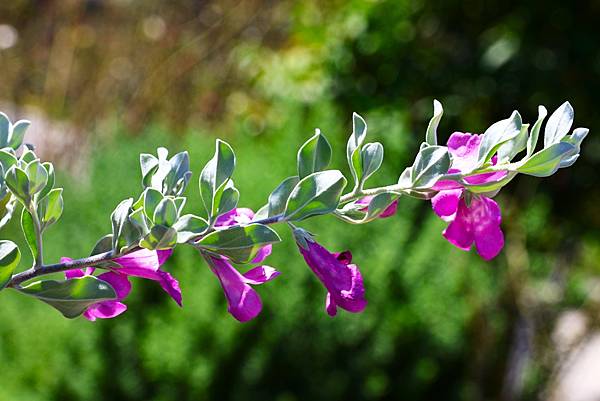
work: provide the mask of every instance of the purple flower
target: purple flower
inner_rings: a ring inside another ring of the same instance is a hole
[[[393,216],[397,212],[398,200],[394,200],[378,217],[381,218],[385,218]],[[362,198],[355,202],[356,204],[361,205],[365,205],[365,207],[359,210],[367,213],[368,206],[374,197],[375,196],[367,196]]]
[[[261,284],[271,280],[281,274],[270,266],[259,266],[254,268],[242,275],[225,257],[207,256],[211,271],[216,275],[220,282],[226,297],[228,304],[228,312],[232,314],[234,318],[241,322],[246,322],[256,317],[262,311],[262,304],[259,294],[250,286]]]
[[[159,268],[171,256],[172,250],[151,251],[146,249],[141,249],[113,260],[121,266],[111,271],[98,275],[98,278],[107,282],[114,288],[117,295],[117,300],[103,301],[89,307],[84,314],[87,319],[93,321],[97,318],[111,318],[119,315],[126,311],[127,306],[121,302],[131,291],[131,285],[128,278],[130,276],[144,278],[159,282],[161,286],[175,301],[178,305],[182,307],[182,297],[178,281],[167,272]],[[66,279],[69,279],[91,275],[95,272],[94,268],[89,267],[82,269],[69,270],[65,272]],[[61,262],[71,261],[70,258],[62,257]]]
[[[331,253],[322,246],[306,235],[302,235],[302,241],[297,241],[297,245],[307,264],[326,288],[328,292],[326,299],[326,311],[331,317],[336,315],[338,306],[343,309],[355,313],[363,311],[366,306],[365,293],[361,274],[357,266],[351,263],[352,257],[351,253],[348,251],[337,254]]]
[[[243,225],[250,224],[254,218],[254,212],[248,208],[234,208],[234,209],[218,217],[215,224],[215,227],[225,227],[235,225]],[[251,262],[254,263],[261,263],[272,253],[272,245],[270,244],[261,248]]]
[[[450,223],[443,233],[444,237],[452,244],[463,250],[469,250],[474,243],[479,254],[484,260],[489,260],[498,255],[504,245],[504,237],[500,228],[501,220],[501,214],[500,209],[496,202],[489,198],[481,195],[466,194],[466,190],[459,184],[453,181],[439,181],[434,188],[440,191],[431,199],[433,209],[437,215]],[[467,173],[473,170],[477,165],[478,154],[481,140],[480,136],[467,133],[454,132],[449,139],[447,145],[452,157],[452,165],[448,173]],[[464,178],[470,184],[479,184],[496,181],[505,177],[507,172],[501,171],[489,173],[480,174]],[[472,199],[468,203],[464,196],[468,196]],[[492,164],[496,163],[496,155],[492,159]]]

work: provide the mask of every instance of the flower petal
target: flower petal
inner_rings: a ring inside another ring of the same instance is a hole
[[[500,228],[501,218],[501,214],[500,209],[495,201],[486,197],[482,197],[479,199],[474,199],[471,206],[474,210],[472,223],[476,248],[481,257],[486,260],[490,260],[497,256],[504,246],[504,237]]]
[[[171,274],[163,270],[159,270],[157,274],[158,274],[158,280],[160,284],[164,291],[168,293],[175,302],[181,307],[182,305],[182,295],[178,280],[174,278]]]
[[[251,209],[247,208],[235,208],[230,211],[218,217],[215,223],[215,227],[220,227],[229,226],[237,224],[247,224],[251,222],[254,217],[254,213]]]
[[[257,252],[256,256],[252,259],[251,263],[255,264],[263,262],[271,253],[272,251],[272,245],[270,244],[263,247]]]
[[[262,265],[264,266],[258,266],[254,268],[243,274],[244,280],[247,284],[259,285],[269,281],[281,274],[274,268],[270,266]]]
[[[453,190],[446,190],[438,192],[431,200],[433,209],[435,213],[439,216],[443,218],[452,216],[457,212],[458,206],[463,190],[461,189],[455,189]]]
[[[160,266],[160,260],[157,251],[152,251],[147,249],[143,249],[120,257],[113,260],[122,267],[118,271],[124,274],[141,277],[146,277],[146,275],[152,272],[156,272]],[[162,254],[164,259],[165,254]]]
[[[228,310],[238,321],[243,322],[249,321],[258,315],[262,309],[262,303],[258,294],[250,285],[245,282],[245,278],[224,258],[210,257],[212,262],[211,269],[219,279],[229,305]]]
[[[326,312],[327,312],[329,316],[333,317],[337,315],[337,307],[335,302],[332,297],[330,292],[328,292],[326,296],[326,303],[325,301],[326,307]]]
[[[468,251],[472,244],[474,239],[470,219],[469,211],[462,199],[459,204],[455,218],[443,232],[443,236],[451,243],[461,249]]]
[[[112,286],[116,293],[118,301],[124,299],[130,292],[132,287],[126,275],[110,271],[99,275],[98,278],[106,282]]]
[[[104,319],[113,318],[123,313],[127,310],[127,306],[121,302],[115,301],[104,301],[97,304],[93,305],[85,311],[83,315],[86,319],[90,321],[94,321],[98,318]]]

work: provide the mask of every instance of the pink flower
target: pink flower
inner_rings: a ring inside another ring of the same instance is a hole
[[[398,200],[394,200],[377,218],[385,218],[393,216],[397,212]],[[365,207],[359,210],[363,212],[367,212],[370,203],[374,196],[367,196],[362,198],[355,202],[356,204],[361,205],[365,205]]]
[[[228,304],[228,312],[232,314],[234,318],[241,322],[246,322],[256,317],[262,311],[262,303],[260,297],[251,285],[259,285],[271,280],[281,274],[270,266],[259,266],[254,268],[243,274],[234,268],[230,261],[224,257],[210,256],[206,257],[212,272],[216,275],[220,282],[226,297]]]
[[[254,212],[248,208],[234,208],[234,209],[218,217],[215,226],[218,227],[224,227],[238,224],[241,225],[250,224],[254,218]],[[252,261],[252,263],[261,263],[272,253],[272,245],[268,244],[260,249]]]
[[[98,318],[110,318],[118,316],[127,310],[127,306],[121,302],[131,291],[131,285],[127,277],[131,276],[144,278],[159,282],[161,286],[175,301],[178,305],[182,306],[182,297],[178,281],[167,272],[159,268],[171,256],[172,250],[151,251],[146,249],[141,249],[113,260],[122,267],[100,274],[98,278],[104,280],[114,288],[117,295],[117,300],[104,301],[91,305],[84,313],[84,317],[93,322]],[[93,274],[96,270],[91,267],[81,269],[70,270],[65,272],[66,280]],[[72,259],[63,257],[60,262],[66,262]]]
[[[301,241],[297,239],[297,245],[307,264],[326,288],[328,292],[326,298],[326,311],[331,316],[337,315],[337,306],[341,308],[354,313],[362,312],[367,304],[361,273],[356,265],[351,264],[352,256],[349,251],[336,254],[330,252],[322,246],[307,236],[303,236]]]
[[[486,260],[492,259],[500,252],[504,245],[504,237],[500,228],[501,220],[501,212],[496,202],[487,197],[473,194],[469,203],[465,201],[466,190],[459,184],[453,181],[439,181],[434,188],[440,191],[431,199],[433,209],[438,216],[450,223],[443,233],[444,237],[452,244],[463,250],[470,250],[473,243],[481,257]],[[448,173],[467,173],[476,168],[481,136],[467,133],[454,132],[449,139],[447,145],[452,157],[452,165]],[[475,175],[464,179],[470,184],[479,184],[496,181],[505,177],[507,172],[501,171]],[[491,163],[496,164],[495,155]]]

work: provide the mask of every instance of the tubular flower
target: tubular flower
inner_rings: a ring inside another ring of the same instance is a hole
[[[218,217],[216,221],[215,227],[224,227],[238,224],[243,225],[250,224],[254,218],[254,212],[248,208],[235,208],[230,211]],[[272,253],[272,245],[268,244],[260,249],[252,261],[252,263],[261,263]]]
[[[127,306],[121,302],[131,291],[131,284],[128,278],[130,276],[144,278],[159,282],[161,286],[173,299],[178,305],[182,306],[182,297],[178,281],[167,272],[159,268],[171,256],[172,250],[154,251],[143,249],[113,260],[120,266],[111,271],[98,275],[98,278],[107,282],[113,287],[117,295],[117,300],[103,301],[90,306],[84,313],[84,317],[93,322],[98,318],[110,318],[118,316],[127,310]],[[94,274],[96,268],[88,267],[83,269],[70,270],[65,272],[66,279],[70,279]],[[63,257],[60,262],[69,262],[71,258]]]
[[[453,181],[439,181],[434,188],[440,191],[431,199],[433,211],[444,220],[450,222],[449,226],[444,230],[443,235],[449,242],[461,249],[469,251],[474,242],[478,253],[484,260],[489,260],[498,255],[504,245],[504,237],[500,228],[501,220],[501,212],[497,203],[486,196],[471,194],[461,185]],[[450,136],[447,144],[449,152],[452,156],[452,165],[447,173],[467,173],[476,168],[481,137],[473,134],[456,132]],[[468,184],[481,184],[496,181],[506,176],[506,172],[500,171],[469,176],[464,179]],[[495,155],[492,159],[492,164],[496,163]]]
[[[295,232],[298,247],[306,262],[311,269],[326,288],[328,292],[326,298],[326,311],[331,316],[336,316],[338,307],[354,313],[362,312],[367,304],[361,273],[355,264],[351,264],[352,256],[349,251],[343,252],[338,254],[330,252],[311,238],[306,235],[299,234]]]
[[[207,255],[206,258],[210,267],[212,272],[216,275],[220,282],[226,297],[228,304],[228,312],[236,319],[241,322],[246,322],[256,317],[262,311],[262,303],[260,297],[251,285],[259,285],[271,280],[281,274],[270,266],[258,266],[242,274],[234,267],[228,259],[222,257]]]

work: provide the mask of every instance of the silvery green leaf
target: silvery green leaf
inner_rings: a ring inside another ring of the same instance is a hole
[[[99,302],[116,299],[117,297],[115,290],[106,282],[94,276],[85,276],[83,277],[60,281],[49,280],[39,281],[16,289],[22,293],[34,297],[46,303],[60,311],[66,318],[74,318],[86,311],[88,307]]]
[[[400,176],[398,182],[398,184],[404,188],[410,188],[412,185],[412,167],[406,167]]]
[[[575,146],[575,150],[572,153],[572,155],[568,155],[563,158],[559,166],[561,168],[569,167],[574,164],[579,157],[580,148],[581,144],[590,131],[586,128],[578,128],[574,130],[572,135],[567,136],[563,138],[562,142],[565,142]]]
[[[158,205],[164,198],[163,194],[159,191],[153,188],[147,188],[144,193],[144,210],[148,218],[153,221],[155,210]]]
[[[499,163],[504,162],[511,161],[517,154],[526,149],[529,135],[528,130],[530,124],[523,124],[520,131],[518,135],[506,142],[498,148],[497,154]]]
[[[24,171],[15,165],[11,167],[8,171],[5,176],[5,180],[6,184],[13,194],[25,205],[29,205],[31,199],[30,192],[29,179]]]
[[[247,263],[252,260],[260,248],[266,245],[279,242],[280,238],[276,232],[267,226],[259,224],[251,224],[244,226],[233,226],[220,230],[215,231],[205,236],[195,243],[198,248],[202,250],[206,250],[214,253],[226,256],[236,263]]]
[[[517,136],[521,130],[522,123],[520,114],[515,110],[508,119],[502,120],[493,124],[484,132],[479,149],[478,162],[478,166],[481,166],[491,159],[501,145]]]
[[[294,188],[295,188],[299,181],[299,176],[293,176],[287,178],[275,188],[271,194],[269,195],[267,207],[267,215],[264,217],[271,217],[282,214],[285,210],[286,204],[291,193]]]
[[[225,142],[217,139],[215,153],[213,157],[205,166],[200,175],[199,182],[200,192],[204,206],[211,221],[216,218],[215,214],[217,206],[214,201],[215,197],[219,197],[229,179],[233,173],[235,166],[235,155],[232,148]]]
[[[37,245],[36,236],[36,231],[34,223],[31,214],[23,207],[21,217],[21,227],[28,245],[32,254],[33,260],[38,260],[39,250]]]
[[[32,197],[35,193],[36,194],[45,188],[48,181],[48,173],[42,165],[39,160],[34,160],[26,165],[25,171],[28,177],[29,181],[29,193]]]
[[[141,153],[140,156],[140,162],[142,177],[142,184],[144,188],[150,187],[152,184],[152,178],[153,174],[157,171],[159,164],[158,158],[151,154]]]
[[[32,162],[37,159],[37,157],[33,149],[33,146],[27,143],[24,151],[21,155],[20,160],[22,164],[26,164]]]
[[[525,159],[529,158],[534,152],[538,141],[539,135],[540,130],[544,120],[547,115],[547,111],[545,107],[540,105],[538,108],[538,118],[532,129],[532,131],[527,143],[527,151]]]
[[[432,197],[436,195],[437,191],[427,189],[417,190],[409,190],[411,189],[402,191],[403,194],[407,195],[416,199],[424,200],[428,200],[432,198]]]
[[[173,199],[177,207],[177,208],[179,215],[182,211],[186,203],[186,198],[184,197],[174,197]]]
[[[0,149],[0,166],[2,166],[4,172],[7,172],[12,166],[17,164],[17,159],[12,149]]]
[[[219,191],[215,197],[215,201],[216,209],[215,216],[217,217],[226,213],[230,211],[236,207],[238,203],[240,194],[238,190],[234,187],[232,181],[229,181],[226,186],[222,191]]]
[[[112,249],[113,238],[112,234],[109,234],[104,236],[98,240],[90,254],[90,256],[92,256],[112,251],[113,247]]]
[[[341,194],[347,182],[345,178],[339,170],[328,170],[321,172],[314,173],[299,181],[292,191],[287,202],[284,214],[285,219],[289,221],[298,221],[314,215],[326,214],[332,212],[337,208]]]
[[[159,225],[155,225],[145,237],[140,241],[139,245],[144,248],[151,250],[159,250],[170,249],[174,247],[177,243],[177,231],[173,228]]]
[[[7,146],[10,132],[11,124],[10,120],[7,115],[1,112],[0,113],[0,148],[3,148]]]
[[[4,227],[12,218],[17,201],[15,197],[8,193],[0,200],[0,228]]]
[[[305,142],[299,150],[297,156],[297,162],[298,174],[301,179],[315,172],[324,170],[330,164],[332,150],[330,145],[325,136],[321,134],[320,129],[315,129],[315,135]]]
[[[184,191],[191,176],[188,151],[186,151],[175,154],[169,161],[169,171],[164,180],[163,185],[163,193],[171,195],[180,195]]]
[[[446,147],[442,146],[428,146],[430,147],[423,148],[417,155],[411,170],[411,179],[413,188],[429,188],[435,184],[440,177],[447,173],[450,166],[450,156]]]
[[[156,207],[154,212],[153,219],[154,224],[170,227],[177,221],[178,217],[178,209],[176,204],[174,200],[168,197],[162,199]]]
[[[148,225],[147,218],[143,209],[144,208],[138,208],[133,211],[129,216],[129,220],[139,231],[142,235],[146,235],[149,231]]]
[[[574,109],[568,101],[562,104],[549,118],[545,128],[544,137],[544,147],[547,148],[552,145],[559,142],[562,138],[568,134],[573,123],[574,117]]]
[[[356,184],[358,185],[362,176],[362,170],[360,154],[360,150],[366,137],[367,129],[367,125],[364,119],[358,113],[353,113],[353,131],[347,143],[347,147],[346,151],[347,155],[347,160],[353,177]]]
[[[46,162],[42,163],[42,165],[46,170],[48,177],[46,186],[44,187],[38,195],[38,198],[42,198],[46,196],[54,187],[55,181],[55,172],[52,163],[48,162]]]
[[[438,126],[443,114],[443,108],[440,102],[434,99],[433,103],[434,107],[434,111],[433,116],[430,121],[427,128],[426,135],[426,143],[433,146],[437,145],[437,130]]]
[[[172,226],[177,232],[177,243],[184,243],[196,237],[205,232],[208,227],[208,223],[200,217],[190,214],[186,214],[188,215],[181,216],[177,222]]]
[[[39,220],[40,220],[43,230],[56,222],[61,217],[63,210],[63,198],[62,196],[63,188],[52,189],[44,198],[39,201],[37,211]]]
[[[119,243],[121,239],[123,232],[123,228],[128,219],[131,207],[133,203],[133,198],[129,198],[119,203],[119,204],[112,213],[111,216],[113,240],[113,249],[115,252],[119,252]]]
[[[560,166],[561,161],[565,158],[572,156],[577,149],[574,145],[564,142],[558,142],[538,152],[532,156],[516,170],[521,173],[538,177],[546,177],[555,173]]]
[[[384,149],[382,144],[378,142],[373,143],[367,143],[361,150],[361,163],[363,170],[363,175],[361,179],[361,185],[373,174],[379,169],[382,163],[384,155]]]
[[[8,141],[8,146],[16,150],[20,147],[23,142],[24,137],[27,129],[30,125],[30,121],[24,120],[20,120],[15,123],[11,128],[11,132]]]
[[[17,245],[13,242],[8,240],[0,240],[0,290],[6,287],[12,277],[13,272],[19,264],[21,258],[21,254],[19,249]]]

